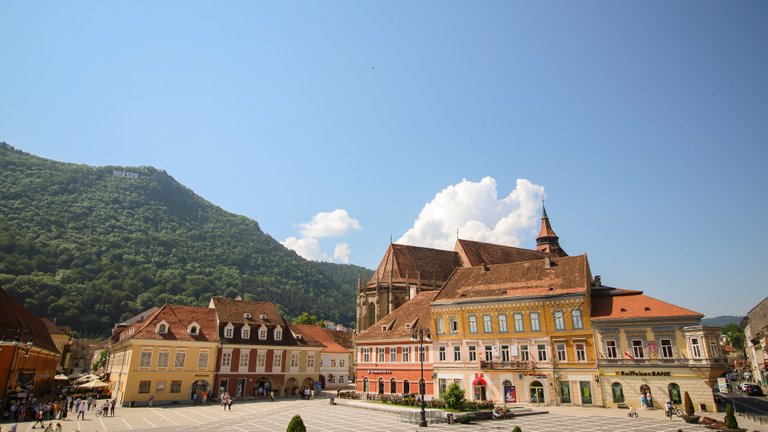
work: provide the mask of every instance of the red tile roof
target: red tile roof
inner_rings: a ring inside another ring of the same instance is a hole
[[[458,255],[452,251],[397,244],[390,244],[381,262],[367,284],[375,286],[377,281],[381,283],[388,283],[391,277],[393,284],[416,284],[420,282],[422,286],[429,286],[433,284],[438,288],[449,277],[451,273],[459,264]]]
[[[155,314],[143,321],[138,321],[124,330],[125,337],[133,339],[169,340],[207,342],[218,342],[219,338],[216,323],[216,315],[214,310],[203,307],[176,305],[167,304],[157,310]],[[162,334],[156,332],[157,325],[164,321],[168,324],[168,332]],[[199,327],[199,335],[189,335],[188,327],[193,323],[197,323]]]
[[[21,332],[21,342],[25,343],[31,338],[32,343],[36,346],[54,353],[59,352],[53,341],[46,325],[41,319],[33,314],[20,302],[15,299],[2,288],[0,288],[0,334],[7,340],[13,341],[19,329]]]
[[[369,342],[381,339],[410,339],[413,327],[422,326],[426,328],[431,328],[431,313],[430,306],[438,292],[436,291],[424,291],[412,298],[365,330],[360,333],[354,338],[356,342]],[[386,331],[381,328],[386,326]],[[406,329],[406,324],[410,327]]]
[[[436,298],[435,303],[450,303],[463,300],[474,300],[490,298],[554,296],[565,294],[586,293],[591,283],[589,266],[586,255],[579,256],[548,258],[538,260],[458,269],[442,288]]]
[[[273,302],[263,301],[238,300],[219,297],[212,297],[209,307],[215,308],[219,320],[221,324],[231,323],[234,325],[247,323],[252,327],[258,327],[263,324],[268,328],[273,328],[278,325],[284,329],[288,329],[288,323],[286,322]],[[260,318],[264,315],[267,318]],[[250,317],[246,318],[247,313]]]
[[[626,319],[662,318],[688,318],[698,320],[703,319],[703,314],[668,303],[646,295],[639,291],[624,291],[616,293],[608,293],[600,289],[593,289],[592,302],[591,321]]]
[[[455,251],[459,254],[463,267],[479,266],[483,264],[487,265],[528,261],[541,259],[547,256],[545,253],[534,250],[474,241],[460,239],[456,241]]]
[[[317,325],[291,325],[296,328],[304,335],[309,335],[325,347],[322,351],[332,353],[347,353],[353,350],[353,346],[351,337],[348,333],[341,331],[326,329]]]

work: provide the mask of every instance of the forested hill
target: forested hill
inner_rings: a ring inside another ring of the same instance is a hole
[[[303,259],[260,230],[258,222],[225,211],[203,199],[162,171],[151,167],[95,167],[51,161],[22,152],[0,142],[0,285],[38,315],[57,319],[58,324],[71,326],[85,335],[107,334],[115,323],[155,305],[170,303],[206,305],[212,295],[274,301],[288,314],[295,316],[305,311],[325,319],[346,323],[354,322],[354,288],[357,275],[368,270],[360,267],[311,262]]]

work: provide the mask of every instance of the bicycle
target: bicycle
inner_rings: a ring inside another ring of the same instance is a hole
[[[628,418],[638,418],[639,416],[638,412],[632,407],[630,407],[629,411],[627,414]]]

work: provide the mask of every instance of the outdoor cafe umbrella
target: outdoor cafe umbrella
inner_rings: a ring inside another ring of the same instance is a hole
[[[94,374],[89,374],[78,378],[74,383],[79,384],[91,381],[98,380],[98,376]]]
[[[58,380],[65,381],[69,379],[70,378],[63,374],[57,374],[54,378],[54,380]]]
[[[108,387],[111,385],[109,384],[97,379],[98,380],[91,381],[84,384],[79,385],[75,386],[80,389],[94,389],[99,388]]]

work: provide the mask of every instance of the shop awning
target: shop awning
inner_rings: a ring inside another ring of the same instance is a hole
[[[476,376],[472,383],[473,386],[485,386],[487,385],[486,382],[483,377],[477,376]]]

